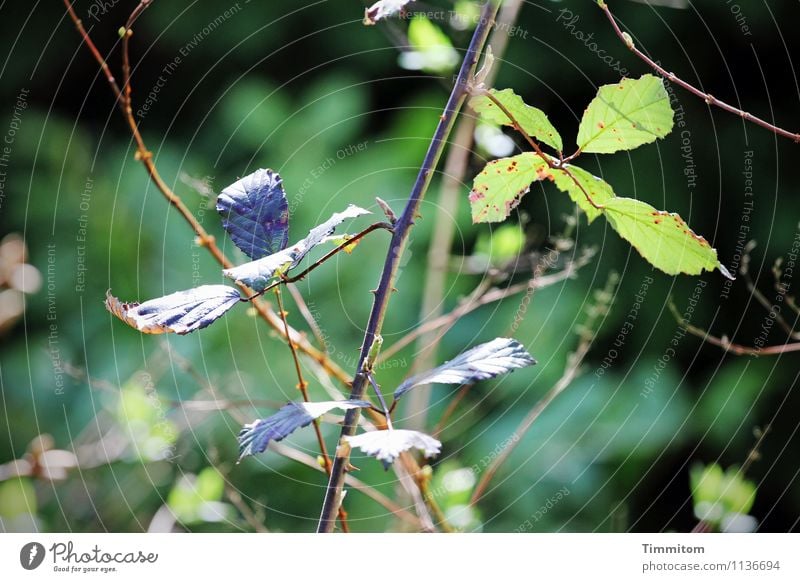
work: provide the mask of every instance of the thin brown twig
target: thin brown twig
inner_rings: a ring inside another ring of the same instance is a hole
[[[433,437],[438,437],[442,431],[446,427],[446,423],[453,414],[461,402],[466,396],[474,384],[466,384],[462,386],[451,400],[444,412],[442,414],[433,432]]]
[[[484,495],[491,481],[502,464],[507,460],[533,424],[550,404],[569,386],[580,373],[582,364],[592,345],[595,335],[596,320],[607,313],[608,305],[611,301],[613,288],[618,280],[616,273],[611,273],[604,289],[598,293],[596,304],[589,309],[586,323],[580,327],[578,334],[580,338],[577,348],[567,358],[567,364],[561,377],[542,399],[533,407],[513,432],[516,438],[509,443],[492,461],[477,484],[470,499],[470,505],[475,505]]]
[[[745,247],[741,262],[741,266],[739,272],[745,281],[748,290],[761,306],[765,308],[789,336],[794,340],[800,339],[800,332],[796,332],[793,326],[789,324],[786,320],[776,308],[756,286],[750,274],[749,268],[751,258],[750,254],[755,245],[755,241],[750,241]],[[785,294],[786,289],[781,287],[780,278],[774,267],[773,274],[775,277],[775,288],[781,297]]]
[[[308,390],[308,385],[303,376],[295,345],[293,341],[289,338],[288,343],[291,353],[298,381],[297,387],[300,391],[304,402],[310,402]],[[321,431],[319,419],[314,419],[312,423],[325,467],[326,474],[330,475],[332,464],[328,454],[323,435]],[[284,325],[287,337],[290,337],[287,315],[283,305],[280,288],[279,286],[274,289],[279,313]],[[347,524],[347,515],[342,503],[339,508],[338,516],[341,527],[344,532],[349,532],[349,528]]]
[[[229,268],[233,265],[216,245],[214,237],[209,235],[178,196],[172,191],[160,176],[152,159],[152,155],[147,149],[132,113],[126,109],[122,92],[105,60],[88,34],[81,21],[75,12],[71,0],[63,0],[69,15],[84,42],[100,66],[124,116],[137,146],[136,158],[143,163],[152,182],[173,207],[174,206],[195,233],[199,246],[205,247],[223,268]],[[298,333],[290,327],[290,336],[286,338],[280,319],[270,306],[262,301],[254,300],[253,306],[261,317],[277,332],[287,340],[292,339],[303,353],[315,361],[333,377],[346,386],[350,383],[351,379],[346,372],[328,358],[326,354],[314,348]],[[253,295],[253,291],[244,285],[238,285],[247,297]]]
[[[445,533],[453,533],[457,531],[449,522],[444,512],[441,507],[435,499],[430,487],[431,478],[433,474],[432,470],[428,467],[427,471],[421,471],[417,482],[420,493],[436,521],[435,525],[438,525]]]
[[[515,449],[517,444],[521,442],[524,435],[547,407],[569,386],[579,373],[581,364],[591,346],[591,338],[582,338],[575,352],[569,355],[567,365],[562,376],[544,397],[529,412],[513,433],[517,438],[509,443],[493,460],[481,477],[470,499],[470,505],[475,505],[483,496],[489,484],[500,467],[508,458]]]
[[[228,499],[238,510],[250,527],[252,527],[255,532],[262,533],[268,533],[269,531],[257,517],[253,511],[242,498],[241,494],[235,488],[229,487],[225,487],[225,494]]]
[[[787,343],[782,345],[762,347],[751,347],[731,342],[727,337],[716,337],[710,334],[708,331],[690,324],[684,320],[672,301],[669,301],[668,307],[680,325],[689,333],[701,339],[705,342],[719,347],[728,352],[738,355],[750,355],[754,356],[765,355],[778,355],[793,352],[800,351],[800,342]]]
[[[593,256],[593,252],[586,252],[574,262],[570,263],[562,270],[552,274],[539,277],[503,288],[488,288],[483,281],[476,288],[461,304],[448,313],[444,314],[421,325],[411,331],[389,347],[383,349],[377,360],[380,363],[393,356],[420,336],[440,328],[451,326],[462,317],[482,306],[505,299],[523,291],[544,288],[572,277],[576,271],[586,265]]]
[[[285,285],[300,313],[308,325],[318,344],[322,350],[327,350],[327,342],[317,320],[300,292],[295,285],[290,283]]]
[[[790,139],[796,143],[800,143],[800,133],[793,133],[770,123],[745,111],[720,100],[708,93],[704,92],[678,77],[673,73],[666,70],[637,48],[629,35],[621,30],[614,16],[605,1],[597,0],[597,4],[604,12],[618,38],[641,60],[661,76],[705,101],[709,105],[713,105],[770,131],[782,137]]]
[[[783,268],[783,257],[778,257],[775,261],[772,269],[775,281],[775,290],[780,294],[786,293],[787,289],[781,282],[784,273]],[[800,307],[793,296],[786,294],[784,297],[784,302],[792,311],[796,317],[800,317]]]

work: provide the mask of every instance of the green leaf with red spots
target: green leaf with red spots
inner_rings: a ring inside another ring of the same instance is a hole
[[[548,177],[550,173],[547,163],[535,153],[527,152],[522,154],[489,162],[481,172],[475,177],[469,199],[474,223],[493,222],[503,221],[518,204],[522,196],[529,191],[531,183]]]
[[[633,199],[616,197],[606,202],[603,211],[610,224],[622,238],[629,242],[653,266],[670,275],[684,274],[691,275],[699,275],[705,270],[712,271],[717,269],[728,278],[733,278],[726,268],[718,261],[717,253],[703,237],[696,235],[679,215],[657,210],[647,203]]]
[[[534,153],[528,152],[513,157],[496,160],[487,164],[482,172],[476,176],[469,198],[474,223],[503,221],[518,204],[533,182],[547,179],[553,182],[557,188],[566,193],[585,212],[590,223],[603,212],[594,205],[600,206],[615,196],[610,185],[579,167],[572,165],[565,165],[566,171],[549,167],[548,163]],[[588,202],[587,193],[594,203]],[[555,158],[548,158],[554,163]]]
[[[584,113],[578,132],[577,143],[581,151],[588,153],[612,153],[622,150],[630,150],[664,137],[672,130],[674,113],[670,104],[670,100],[662,80],[654,75],[647,74],[637,79],[622,79],[619,83],[602,86]]]
[[[553,170],[553,180],[557,188],[567,193],[570,197],[586,215],[589,223],[602,214],[602,210],[594,207],[603,205],[609,200],[615,197],[614,191],[608,183],[577,166],[567,164],[563,167],[570,173],[568,174],[562,170]],[[587,196],[593,201],[595,205],[590,202]]]
[[[488,92],[503,105],[519,124],[522,130],[532,137],[548,145],[560,153],[563,148],[562,139],[543,111],[528,105],[511,89],[498,90],[492,89]],[[479,95],[470,99],[469,106],[485,120],[500,125],[513,126],[513,122],[506,113],[491,99],[485,95]]]

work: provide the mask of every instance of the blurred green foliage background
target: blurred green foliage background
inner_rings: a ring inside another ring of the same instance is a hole
[[[2,4],[0,132],[8,136],[18,109],[0,210],[0,232],[25,238],[28,262],[42,274],[39,290],[26,295],[26,309],[0,336],[0,464],[0,518],[3,530],[136,531],[177,527],[203,531],[253,531],[255,519],[273,531],[313,531],[327,480],[319,472],[271,452],[235,465],[239,425],[274,410],[269,404],[298,398],[289,350],[261,321],[239,307],[213,327],[185,337],[146,337],[112,319],[102,306],[107,288],[125,300],[142,300],[199,284],[224,282],[217,265],[148,180],[110,92],[58,1]],[[742,465],[755,441],[754,428],[772,426],[746,476],[758,487],[751,511],[762,531],[793,531],[798,523],[798,356],[735,357],[690,336],[682,337],[665,367],[658,367],[679,327],[665,303],[685,310],[699,280],[706,282],[691,323],[752,346],[768,317],[741,278],[727,291],[719,274],[672,278],[656,272],[600,221],[590,227],[579,216],[574,250],[597,246],[597,257],[574,278],[536,293],[516,334],[540,364],[470,390],[441,434],[443,453],[434,463],[434,488],[456,526],[487,531],[689,531],[695,524],[689,475],[692,463]],[[271,167],[282,174],[290,200],[292,240],[351,202],[377,211],[375,195],[401,211],[448,93],[451,74],[408,71],[397,63],[406,20],[364,28],[362,2],[240,2],[156,2],[133,28],[134,95],[140,127],[163,176],[237,262],[244,256],[225,238],[210,197],[191,185],[202,180],[214,193],[257,167]],[[693,180],[680,132],[634,152],[584,159],[584,166],[611,182],[619,193],[680,214],[718,249],[722,263],[732,265],[743,223],[757,242],[749,269],[757,286],[773,302],[772,262],[791,251],[799,217],[797,145],[718,111],[676,88],[690,134]],[[800,127],[797,78],[792,59],[800,47],[790,25],[800,17],[798,2],[710,1],[675,9],[619,0],[612,5],[641,47],[685,79],[790,129]],[[572,147],[580,115],[600,85],[620,78],[589,46],[593,41],[635,76],[649,71],[623,48],[592,1],[526,2],[495,86],[510,87],[544,110]],[[339,256],[298,285],[327,339],[331,358],[351,373],[386,249],[386,234],[374,233],[351,254]],[[458,469],[481,466],[561,375],[587,308],[612,271],[621,275],[609,312],[602,320],[582,375],[545,411],[505,464],[475,514],[458,513],[471,484]],[[416,327],[440,179],[437,175],[422,210],[386,321],[386,346]],[[565,195],[535,186],[511,219],[525,225],[529,249],[547,249],[575,211]],[[471,345],[508,333],[520,305],[519,295],[464,316],[441,341],[440,361]],[[117,31],[135,2],[78,2],[75,7],[116,72],[120,63]],[[471,225],[466,195],[488,152],[477,148],[464,186],[451,262],[492,247],[492,227]],[[355,531],[380,531],[400,527],[383,508],[354,490],[345,502]],[[394,498],[397,478],[371,459],[356,458],[358,478]],[[64,465],[64,473],[13,478],[13,459],[40,460],[45,453]],[[412,345],[396,355],[378,377],[388,391],[408,373],[416,355]],[[448,277],[447,310],[479,283],[481,276],[454,272]],[[613,344],[647,277],[653,278],[631,333],[621,348]],[[191,399],[244,401],[235,415],[181,404]],[[434,423],[449,403],[453,388],[436,387],[429,418]],[[745,224],[745,157],[752,153],[753,211]],[[287,439],[290,445],[316,456],[314,433],[306,429]],[[471,34],[439,23],[457,48],[463,49]],[[766,343],[784,343],[788,334],[774,324]],[[312,395],[329,399],[310,367]],[[338,427],[325,425],[328,447],[334,448]],[[453,3],[431,1],[420,8],[451,10]],[[309,329],[290,302],[291,324]],[[659,371],[647,397],[642,390]]]

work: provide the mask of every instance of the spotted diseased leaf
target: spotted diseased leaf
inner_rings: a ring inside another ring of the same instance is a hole
[[[421,450],[426,458],[438,455],[441,449],[441,442],[430,436],[417,431],[400,429],[388,429],[366,432],[353,437],[344,437],[351,447],[360,448],[364,454],[375,457],[383,463],[384,468],[388,468],[399,456],[403,452],[413,448]]]
[[[605,203],[604,213],[609,222],[622,238],[629,242],[653,266],[670,275],[684,274],[691,275],[699,275],[705,270],[711,271],[718,269],[727,278],[734,279],[726,268],[718,261],[717,253],[703,237],[695,234],[679,215],[657,210],[648,204],[634,199],[624,198],[615,198]]]
[[[373,25],[382,20],[402,10],[405,5],[409,4],[412,0],[380,0],[365,10],[364,25]]]
[[[267,447],[270,441],[279,441],[298,429],[307,426],[316,419],[334,409],[347,410],[358,408],[366,408],[370,406],[369,402],[358,400],[311,402],[291,402],[281,408],[278,412],[271,416],[245,425],[238,435],[240,454],[239,460],[247,456],[263,452]]]
[[[529,191],[532,182],[549,177],[549,169],[547,163],[535,153],[527,152],[511,157],[492,161],[475,177],[469,198],[473,223],[499,222],[505,220],[519,203],[523,195]]]
[[[561,191],[566,192],[575,203],[585,212],[590,223],[602,212],[590,203],[584,191],[588,194],[598,207],[615,195],[610,185],[579,167],[572,165],[564,165],[572,177],[565,171],[558,168],[551,168],[545,160],[533,152],[528,152],[518,155],[489,162],[476,177],[469,198],[471,206],[473,223],[504,221],[519,203],[522,197],[529,191],[532,182],[546,180],[552,181]],[[547,158],[555,163],[555,158]]]
[[[563,148],[562,139],[557,131],[549,121],[545,113],[539,109],[528,105],[511,89],[496,90],[492,89],[488,92],[503,105],[519,124],[522,130],[535,139],[548,145],[560,153]],[[484,119],[500,125],[513,126],[513,122],[506,113],[486,95],[478,95],[470,99],[469,106]]]
[[[552,171],[552,180],[558,189],[567,193],[570,197],[586,215],[589,223],[602,214],[602,210],[597,208],[588,201],[586,194],[588,194],[597,206],[602,205],[616,196],[613,190],[608,183],[577,166],[568,164],[564,166],[572,177],[563,171],[557,170]],[[576,185],[576,180],[581,186]]]
[[[281,178],[278,173],[268,169],[260,169],[230,185],[221,192],[217,200],[216,208],[223,220],[223,226],[235,244],[252,259],[259,259],[284,249],[288,241],[288,224],[289,220],[288,205]]]
[[[306,237],[294,245],[276,253],[239,266],[224,270],[222,274],[249,287],[257,292],[263,291],[275,278],[286,273],[298,265],[302,260],[313,248],[322,243],[334,232],[336,227],[347,219],[369,214],[368,210],[350,204],[343,212],[336,213],[329,219],[311,230]]]
[[[206,327],[222,316],[235,305],[241,301],[241,294],[235,289],[222,285],[204,285],[196,288],[178,292],[141,303],[124,303],[112,295],[107,294],[105,305],[110,312],[132,327],[144,333],[151,334],[174,333],[181,335]]]
[[[534,358],[527,352],[522,344],[516,340],[508,338],[497,338],[491,341],[472,348],[462,353],[453,359],[438,367],[410,378],[403,382],[395,391],[393,396],[396,401],[414,387],[429,384],[465,384],[492,378],[519,368],[530,366],[536,364]]]
[[[585,111],[579,127],[577,142],[581,151],[588,153],[613,153],[620,150],[630,150],[664,137],[672,130],[674,113],[662,79],[650,74],[646,74],[638,79],[622,79],[619,83],[602,86]]]

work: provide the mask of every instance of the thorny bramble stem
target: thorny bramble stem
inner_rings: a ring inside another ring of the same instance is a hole
[[[462,106],[467,92],[468,85],[500,4],[489,0],[483,6],[481,15],[452,90],[404,210],[396,224],[374,301],[361,349],[357,370],[361,370],[371,348],[376,335],[380,333],[399,262],[422,200],[426,192],[457,115]],[[336,513],[341,497],[346,467],[349,460],[349,452],[346,447],[340,447],[341,451],[336,454],[317,530],[319,532],[332,532]],[[360,411],[354,408],[346,413],[341,436],[348,437],[354,435]],[[363,399],[366,387],[364,374],[356,374],[350,398]]]

